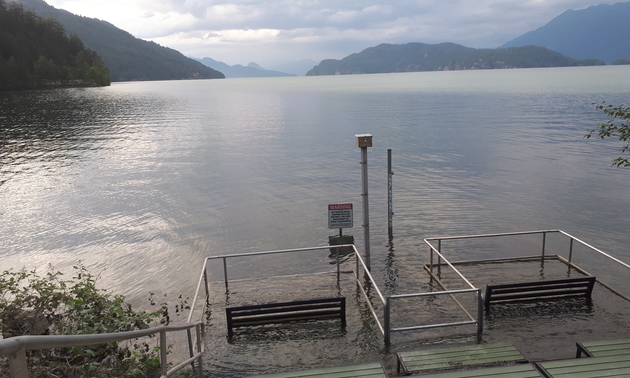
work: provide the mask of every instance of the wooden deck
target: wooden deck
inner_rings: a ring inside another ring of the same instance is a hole
[[[424,374],[420,377],[427,378],[482,378],[480,377],[488,378],[539,378],[543,376],[538,371],[532,364],[517,364],[519,365],[514,365],[479,369],[448,372],[433,374]]]
[[[293,372],[289,372],[251,377],[250,378],[262,377],[269,378],[322,378],[375,378],[387,378],[382,366],[380,363],[370,363],[358,365],[316,369]]]
[[[501,343],[487,345],[487,344],[450,348],[437,349],[403,352],[397,353],[398,361],[398,370],[405,372],[415,372],[446,368],[459,368],[469,366],[500,363],[523,363],[527,361],[520,352],[516,349],[512,343]]]
[[[583,358],[556,361],[542,362],[536,363],[545,377],[550,378],[573,378],[577,377],[584,378],[617,377],[630,377],[630,355],[617,355],[617,356]]]
[[[577,351],[576,358],[579,358],[583,354],[588,357],[593,357],[610,356],[624,354],[628,355],[630,360],[630,339],[624,339],[620,340],[615,340],[595,341],[576,343],[577,347]]]

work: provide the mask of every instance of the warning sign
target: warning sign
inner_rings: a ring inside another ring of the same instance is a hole
[[[353,228],[353,203],[347,204],[328,204],[329,222],[329,228]]]

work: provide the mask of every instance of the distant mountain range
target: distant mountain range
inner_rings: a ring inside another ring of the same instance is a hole
[[[109,70],[112,81],[157,80],[223,78],[225,77],[222,73],[185,56],[175,50],[161,46],[155,43],[139,39],[107,22],[96,19],[78,16],[64,10],[54,8],[41,0],[15,0],[23,4],[24,8],[34,10],[37,15],[57,19],[63,26],[68,34],[76,34],[83,42],[86,47],[95,51],[101,56],[106,66]]]
[[[555,18],[545,25],[535,30],[524,34],[501,46],[502,48],[532,45],[541,46],[575,59],[599,59],[609,64],[621,59],[630,60],[630,1],[611,5],[603,4],[592,6],[582,10],[568,10]]]
[[[306,76],[323,75],[356,74],[428,71],[491,69],[549,67],[588,65],[603,65],[604,61],[596,60],[576,60],[542,47],[533,46],[517,47],[501,49],[475,49],[452,43],[444,43],[432,45],[420,43],[410,43],[402,45],[384,44],[366,49],[361,52],[350,55],[340,60],[329,59],[323,61],[308,72]]]
[[[206,57],[198,60],[206,66],[222,72],[226,78],[258,77],[272,77],[295,76],[295,75],[282,72],[265,69],[253,62],[249,63],[248,66],[236,65],[231,66],[223,62],[217,61],[208,57]]]

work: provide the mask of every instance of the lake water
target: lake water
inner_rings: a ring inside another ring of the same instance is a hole
[[[354,228],[345,230],[362,250],[360,151],[355,145],[355,134],[372,133],[374,146],[368,149],[372,266],[378,278],[394,265],[423,260],[427,249],[421,240],[426,237],[560,228],[623,260],[630,260],[629,169],[611,168],[611,160],[619,155],[620,142],[583,139],[585,133],[607,119],[592,103],[630,104],[630,66],[588,67],[310,77],[268,78],[197,81],[113,83],[112,87],[0,93],[0,268],[44,268],[49,264],[66,271],[79,260],[99,275],[101,284],[112,291],[125,294],[132,302],[144,304],[149,291],[169,296],[192,295],[204,256],[325,245],[337,231],[327,229],[327,204],[354,202]],[[387,238],[387,184],[386,149],[393,150],[394,245]],[[235,268],[235,275],[266,274],[246,261]],[[305,261],[286,259],[280,264],[297,267]]]

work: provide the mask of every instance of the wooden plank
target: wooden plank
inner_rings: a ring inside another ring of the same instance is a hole
[[[409,352],[401,352],[397,353],[399,364],[405,372],[464,366],[477,365],[501,362],[527,362],[522,355],[511,343],[500,343],[502,344],[479,345],[440,349],[415,351]]]
[[[370,378],[387,378],[381,363],[370,363],[366,364],[316,369],[293,372],[280,373],[250,377],[251,378],[265,377],[266,378],[286,378],[290,377],[309,378],[327,377],[334,378],[357,378],[361,377]]]
[[[615,356],[585,358],[557,361],[541,362],[537,364],[548,377],[559,378],[587,378],[610,377],[626,377],[630,376],[630,358],[626,355],[619,355]]]
[[[479,378],[483,377],[496,378],[502,377],[507,378],[539,378],[542,376],[532,364],[519,364],[518,365],[514,365],[499,367],[485,368],[469,370],[431,374],[422,375],[423,378]]]
[[[626,354],[630,355],[630,339],[621,339],[617,340],[593,341],[578,343],[578,349],[580,344],[583,349],[587,354],[595,357],[617,355],[622,354]]]

